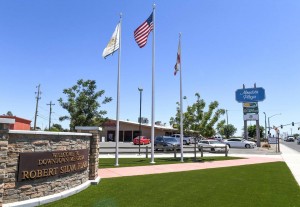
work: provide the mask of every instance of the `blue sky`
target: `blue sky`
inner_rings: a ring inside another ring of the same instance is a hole
[[[173,72],[178,44],[178,33],[182,32],[182,63],[183,95],[187,97],[184,107],[195,102],[195,95],[197,91],[206,102],[219,101],[219,107],[228,110],[229,123],[234,125],[238,130],[237,135],[241,135],[243,126],[242,104],[235,101],[235,91],[244,85],[250,89],[254,84],[265,89],[266,99],[259,103],[260,123],[264,127],[264,111],[269,117],[275,114],[281,114],[270,119],[272,125],[288,124],[292,122],[300,122],[299,111],[299,95],[298,91],[300,59],[300,1],[296,0],[202,0],[170,1],[156,0],[156,58],[155,85],[155,120],[168,124],[170,117],[175,115],[176,103],[179,99],[179,75],[174,76]],[[50,100],[54,103],[53,109],[52,122],[61,124],[67,129],[68,122],[59,123],[58,118],[68,113],[59,106],[57,101],[60,97],[64,98],[63,89],[73,86],[78,79],[92,79],[97,81],[98,89],[105,89],[105,95],[115,99],[109,104],[100,108],[108,111],[108,118],[116,118],[117,72],[117,54],[104,59],[101,56],[119,20],[119,13],[123,12],[122,37],[120,119],[124,120],[137,121],[139,114],[139,87],[144,88],[143,95],[142,115],[151,121],[151,102],[152,34],[150,34],[147,45],[141,50],[134,41],[133,32],[151,14],[153,1],[116,1],[92,0],[88,1],[68,0],[54,0],[50,1],[30,0],[23,1],[11,0],[0,0],[0,58],[1,84],[0,114],[10,111],[15,115],[34,121],[36,85],[41,84],[42,95],[39,104],[39,114],[37,125],[43,128],[48,127],[49,107]],[[297,123],[294,127],[288,126],[283,128],[281,132],[297,133]]]

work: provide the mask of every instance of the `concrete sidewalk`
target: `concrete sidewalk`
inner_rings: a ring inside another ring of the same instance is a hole
[[[280,146],[280,150],[282,154],[281,155],[282,159],[285,161],[292,173],[298,183],[299,186],[300,184],[300,153],[295,150],[292,149],[286,146],[281,144]]]

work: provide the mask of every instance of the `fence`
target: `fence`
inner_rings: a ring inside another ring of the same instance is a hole
[[[200,153],[201,157],[204,157],[203,153],[206,152],[210,152],[214,153],[219,152],[224,153],[226,158],[228,155],[229,148],[226,144],[224,147],[201,146],[197,147],[197,145],[193,145],[195,146],[185,146],[183,150],[183,153],[192,153],[194,154],[194,158],[196,158],[198,153]],[[138,153],[143,155],[143,153],[147,159],[149,154],[151,154],[151,147],[147,146],[141,146],[140,148],[136,147],[119,147],[119,154],[136,154]],[[115,147],[100,147],[99,154],[104,154],[115,153]],[[178,157],[177,156],[177,153],[181,153],[179,149],[174,147],[173,148],[172,150],[168,150],[164,149],[165,150],[159,152],[163,153],[170,154],[174,154],[174,158]],[[159,153],[157,150],[156,153]],[[225,148],[224,149],[224,150],[221,149]],[[205,149],[210,149],[208,150]]]

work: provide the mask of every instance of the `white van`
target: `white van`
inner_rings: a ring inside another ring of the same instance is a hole
[[[189,145],[191,142],[190,137],[183,136],[183,144],[185,145]],[[171,135],[171,137],[175,137],[180,143],[180,134],[175,134]]]

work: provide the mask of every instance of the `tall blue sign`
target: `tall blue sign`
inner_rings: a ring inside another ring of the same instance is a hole
[[[252,88],[240,89],[236,90],[235,94],[236,96],[236,101],[239,102],[256,102],[263,101],[265,98],[265,92],[264,88],[259,87],[257,88]]]

